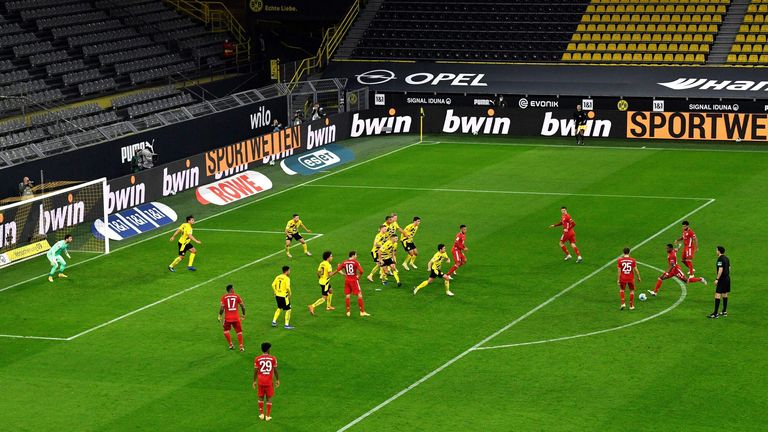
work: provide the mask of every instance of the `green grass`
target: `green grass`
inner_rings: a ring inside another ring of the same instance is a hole
[[[639,244],[709,201],[689,218],[701,244],[696,270],[707,278],[713,275],[715,245],[724,244],[733,263],[733,294],[727,319],[705,320],[712,307],[712,286],[691,285],[681,305],[647,322],[607,333],[548,343],[472,351],[352,427],[358,431],[549,430],[760,430],[768,419],[764,301],[761,295],[764,254],[760,232],[768,198],[768,152],[691,151],[691,146],[625,150],[622,142],[593,142],[619,148],[545,146],[567,141],[469,138],[462,142],[415,145],[413,136],[348,141],[359,160],[324,177],[289,177],[273,166],[261,170],[274,181],[276,189],[220,216],[196,203],[193,192],[182,193],[166,201],[181,215],[192,212],[198,217],[198,272],[166,272],[174,249],[166,234],[118,245],[114,253],[71,267],[69,279],[51,284],[41,277],[0,293],[0,333],[68,338],[189,288],[187,292],[68,341],[0,338],[0,426],[8,431],[205,431],[214,430],[335,431],[584,278],[579,284],[483,345],[492,346],[540,341],[614,328],[655,315],[677,302],[682,290],[673,280],[665,283],[660,297],[639,304],[637,310],[620,312],[613,265],[587,277],[617,256],[622,247]],[[369,248],[376,227],[390,211],[398,211],[403,226],[416,214],[424,220],[417,237],[420,270],[402,273],[403,288],[363,283],[369,319],[343,315],[343,295],[334,295],[335,312],[310,317],[305,307],[320,295],[314,275],[322,250],[333,250],[338,264],[350,248],[360,251],[363,268],[370,270]],[[425,278],[424,267],[438,242],[450,243],[460,223],[468,224],[469,262],[452,283],[453,299],[436,282],[412,297],[411,288]],[[281,386],[276,393],[272,424],[258,424],[255,394],[250,386],[253,358],[264,340],[272,342],[280,364]],[[249,309],[245,323],[246,353],[229,352],[215,317],[225,284],[233,283]],[[281,231],[292,212],[298,212],[309,227],[322,235],[308,243],[315,256],[261,258],[282,250],[282,235],[205,231],[211,229]],[[292,265],[294,332],[269,326],[275,304],[269,284],[284,263]],[[561,204],[571,209],[585,263],[563,262],[557,243],[559,232],[545,227],[558,220]],[[665,244],[680,236],[677,223],[633,252],[641,262],[662,268]],[[1,271],[0,289],[48,271],[43,257]],[[659,273],[642,265],[642,289],[651,288]],[[71,264],[94,257],[76,253]],[[430,137],[437,141],[463,141],[456,137]]]

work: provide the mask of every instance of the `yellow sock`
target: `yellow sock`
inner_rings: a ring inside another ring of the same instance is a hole
[[[303,249],[305,253],[308,251],[308,247],[306,243],[302,243]]]
[[[321,298],[317,300],[317,301],[312,304],[313,308],[318,306],[324,303],[325,301],[325,299],[321,297]]]
[[[171,268],[175,267],[178,263],[182,261],[183,257],[181,256],[180,256],[176,258],[170,265]]]
[[[282,310],[278,308],[275,312],[273,318],[272,322],[276,322],[280,315],[281,311]]]
[[[417,255],[412,255],[411,258],[410,262],[411,264],[415,264],[415,261],[417,257]]]
[[[395,280],[398,284],[400,283],[399,272],[396,270],[393,271],[393,275],[395,279]]]
[[[332,296],[333,296],[330,292],[327,297],[327,307],[330,308],[331,306]]]
[[[450,281],[446,280],[444,280],[445,287],[446,291],[449,291],[450,289]]]
[[[420,285],[419,285],[414,289],[418,292],[421,289],[428,285],[428,280],[424,280]]]
[[[285,314],[285,324],[286,326],[289,325],[291,314],[291,310],[287,310]]]
[[[189,256],[188,266],[192,267],[196,254],[194,253],[190,253]]]
[[[385,269],[384,268],[380,268],[380,279],[384,280],[386,277]]]
[[[370,271],[369,277],[372,277],[376,272],[379,268],[378,264],[375,264],[371,272]]]

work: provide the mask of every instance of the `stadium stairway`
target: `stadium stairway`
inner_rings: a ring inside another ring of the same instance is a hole
[[[343,43],[341,44],[336,53],[336,58],[346,59],[351,57],[354,50],[357,46],[379,10],[384,0],[369,0],[364,9],[359,15],[355,23],[348,33]]]
[[[706,64],[711,65],[721,65],[725,63],[728,55],[730,53],[740,26],[751,2],[750,0],[732,0],[726,16],[725,16],[719,32],[713,44],[708,58]]]

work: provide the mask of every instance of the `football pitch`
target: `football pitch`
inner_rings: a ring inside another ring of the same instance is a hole
[[[761,235],[768,203],[768,154],[753,147],[588,141],[601,146],[574,147],[569,140],[430,136],[420,144],[415,136],[389,136],[344,142],[358,158],[332,171],[309,177],[285,175],[278,166],[258,168],[274,182],[274,189],[228,207],[199,206],[192,190],[165,200],[180,216],[196,215],[195,236],[200,239],[195,272],[185,271],[186,259],[173,274],[165,268],[175,255],[169,232],[154,232],[129,242],[114,243],[111,255],[73,253],[67,280],[46,281],[47,261],[42,257],[2,270],[0,285],[0,429],[10,431],[200,431],[229,430],[320,431],[741,430],[762,430],[768,419],[766,322],[762,267],[766,256]],[[356,249],[366,273],[371,269],[370,248],[377,227],[390,212],[398,212],[401,227],[419,215],[417,271],[400,271],[403,287],[361,281],[369,318],[344,316],[343,279],[333,278],[335,311],[310,316],[306,308],[320,296],[315,272],[324,250],[333,250],[335,264]],[[619,310],[615,260],[626,245],[641,264],[640,291],[651,289],[666,262],[665,245],[679,237],[681,220],[689,220],[701,247],[695,259],[697,273],[713,280],[716,245],[724,245],[732,263],[733,288],[728,318],[707,320],[713,306],[713,287],[665,281],[659,297],[638,303],[635,311]],[[467,263],[451,282],[452,298],[438,281],[412,296],[412,288],[426,278],[426,264],[439,242],[450,246],[460,224],[467,224]],[[281,375],[270,423],[260,422],[252,383],[254,359],[262,341],[271,341]],[[245,353],[229,351],[216,318],[224,287],[231,282],[246,304]],[[275,305],[270,285],[283,264],[292,266],[294,331],[269,326]],[[547,228],[560,219],[560,207],[566,205],[577,223],[576,234],[585,262],[564,261],[558,242],[560,230]],[[296,212],[313,232],[306,235],[313,257],[304,256],[297,245],[290,260],[283,252],[285,222]]]

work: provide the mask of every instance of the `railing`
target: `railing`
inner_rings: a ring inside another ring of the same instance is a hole
[[[251,40],[245,29],[228,9],[224,3],[220,2],[206,2],[194,0],[162,0],[166,3],[170,4],[179,11],[183,12],[195,19],[209,25],[212,32],[223,32],[228,31],[235,37],[234,52],[235,59],[239,63],[250,62],[251,50]]]
[[[345,16],[339,24],[326,30],[324,33],[320,46],[315,56],[309,57],[304,59],[299,62],[292,77],[288,82],[288,89],[292,90],[305,74],[309,74],[318,69],[327,65],[335,51],[341,43],[346,34],[359,14],[361,4],[360,0],[355,0]]]

